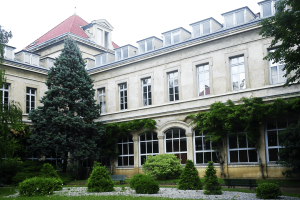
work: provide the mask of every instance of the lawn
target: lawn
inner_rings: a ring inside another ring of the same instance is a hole
[[[5,196],[12,195],[16,193],[16,188],[6,188],[0,187],[0,198],[4,197]]]

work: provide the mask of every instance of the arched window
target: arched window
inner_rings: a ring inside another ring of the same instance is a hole
[[[159,151],[158,141],[157,134],[158,133],[152,132],[145,132],[147,133],[143,133],[139,136],[140,148],[140,167],[143,163],[144,165],[145,160],[147,160],[147,156],[150,155],[158,155]]]
[[[213,147],[211,142],[210,141],[206,141],[207,137],[206,134],[197,130],[194,130],[194,135],[193,139],[194,147],[194,152],[195,164],[205,164],[209,162],[207,161],[212,161],[216,163],[218,162],[218,160],[216,156],[215,150],[213,150]]]
[[[165,134],[165,150],[167,154],[171,154],[169,153],[176,154],[177,158],[181,159],[181,164],[185,164],[187,159],[187,143],[186,134],[184,129],[176,128],[172,128],[174,129],[169,129]]]
[[[118,150],[119,154],[117,162],[117,166],[134,166],[134,150],[132,137],[131,135],[127,135],[127,136],[120,137],[117,144],[118,146]]]

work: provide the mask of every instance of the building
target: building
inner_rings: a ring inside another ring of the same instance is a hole
[[[41,98],[46,90],[45,82],[48,69],[53,66],[53,61],[60,53],[63,46],[63,40],[67,37],[71,37],[76,40],[86,62],[86,69],[94,81],[94,86],[97,91],[95,97],[102,106],[102,116],[95,121],[103,121],[107,123],[127,121],[135,119],[151,118],[157,121],[157,130],[147,133],[146,137],[138,132],[133,133],[129,136],[119,139],[118,146],[121,153],[112,166],[114,174],[125,174],[129,176],[140,173],[143,160],[149,155],[155,155],[163,153],[171,153],[182,159],[182,165],[188,159],[193,160],[202,178],[208,160],[215,160],[215,152],[203,134],[195,132],[192,126],[184,120],[187,115],[201,111],[207,111],[212,103],[219,101],[224,102],[228,99],[235,101],[243,97],[263,97],[266,102],[271,101],[279,97],[288,98],[300,96],[300,86],[295,84],[287,88],[282,87],[285,80],[283,76],[282,64],[269,62],[262,59],[273,49],[269,49],[272,38],[263,38],[259,35],[260,27],[259,23],[262,18],[270,17],[275,14],[274,0],[266,0],[258,3],[261,9],[260,13],[254,14],[247,6],[221,14],[224,20],[222,24],[213,18],[206,19],[190,24],[190,31],[180,27],[163,33],[163,40],[154,36],[137,41],[137,46],[129,45],[120,47],[111,41],[113,28],[107,20],[96,20],[88,23],[75,14],[29,45],[22,51],[15,53],[13,47],[6,46],[4,67],[6,71],[8,87],[2,87],[4,103],[13,100],[20,102],[24,112],[23,121],[30,123],[27,118],[29,111],[37,107]],[[285,169],[275,164],[278,150],[277,132],[287,126],[289,122],[277,122],[275,127],[261,125],[259,152],[248,143],[246,138],[244,144],[239,146],[236,142],[238,138],[244,138],[243,134],[231,136],[229,132],[227,138],[223,143],[221,151],[225,161],[222,171],[218,169],[218,177],[241,178],[259,178],[263,177],[274,178],[284,177],[281,172]]]

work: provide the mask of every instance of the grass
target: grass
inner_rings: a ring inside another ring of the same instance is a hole
[[[16,193],[16,188],[5,188],[1,187],[0,190],[0,198],[4,197],[5,196],[12,195]]]

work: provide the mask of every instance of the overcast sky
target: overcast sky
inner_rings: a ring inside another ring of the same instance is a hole
[[[6,30],[12,31],[13,36],[8,45],[16,47],[18,51],[22,49],[60,23],[69,17],[74,14],[76,6],[76,13],[82,18],[89,23],[93,20],[102,19],[106,19],[114,28],[112,38],[113,41],[120,46],[128,44],[137,46],[136,41],[152,36],[161,37],[161,33],[180,27],[184,28],[191,31],[189,24],[211,17],[223,24],[223,20],[220,14],[236,9],[247,6],[255,13],[259,12],[258,0],[162,0],[73,0],[53,0],[49,1],[39,0],[1,0],[0,25]]]

